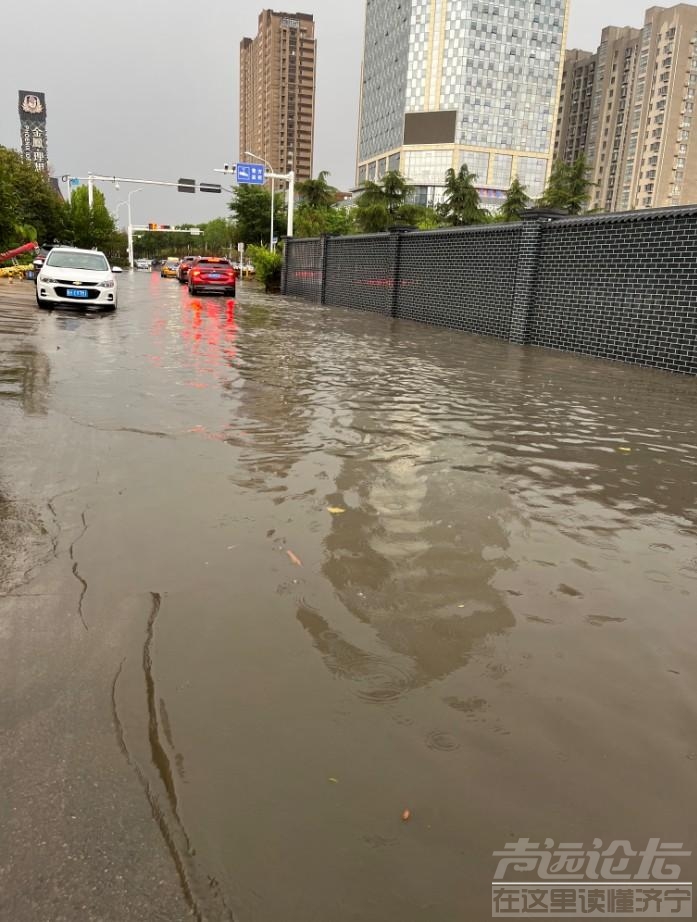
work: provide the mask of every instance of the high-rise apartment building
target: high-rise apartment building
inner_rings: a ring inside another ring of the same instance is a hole
[[[243,38],[240,48],[240,157],[244,161],[247,150],[268,161],[276,171],[286,172],[294,169],[299,180],[312,178],[313,164],[316,56],[315,23],[312,15],[301,13],[285,13],[266,10],[260,14],[258,33],[254,39]]]
[[[697,87],[697,6],[682,4],[669,8],[653,7],[646,11],[644,29],[608,27],[602,31],[601,44],[595,54],[574,51],[567,54],[558,116],[555,148],[558,156],[570,163],[582,152],[588,158],[593,183],[591,205],[607,212],[697,203],[697,142],[693,128]]]
[[[574,49],[567,52],[563,72],[555,141],[554,158],[564,160],[570,163],[576,160],[586,149],[592,104],[597,56],[589,52]]]
[[[446,171],[466,163],[476,178],[484,204],[497,204],[517,175],[533,197],[542,193],[551,164],[568,12],[568,0],[367,0],[357,167],[357,182],[379,179],[386,171],[399,169],[418,190],[417,201],[437,201],[442,193]]]

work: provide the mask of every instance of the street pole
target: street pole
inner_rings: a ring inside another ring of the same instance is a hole
[[[271,207],[270,230],[270,241],[269,250],[274,251],[274,229],[275,207],[275,181],[276,175],[271,165],[266,159],[255,153],[250,151],[245,151],[245,155],[252,157],[264,163],[268,170],[268,175],[271,180]]]
[[[288,218],[287,235],[291,239],[294,234],[294,220],[295,198],[295,171],[290,171],[287,175],[289,186]]]
[[[134,267],[134,260],[133,237],[133,227],[130,221],[130,216],[129,219],[129,223],[127,231],[128,237],[128,256],[129,266],[132,270]]]
[[[128,193],[127,199],[128,221],[128,257],[130,270],[134,268],[133,234],[133,227],[131,207],[131,196],[136,193],[143,190],[139,188]]]
[[[91,211],[93,207],[94,191],[94,179],[91,173],[88,176],[88,206]]]

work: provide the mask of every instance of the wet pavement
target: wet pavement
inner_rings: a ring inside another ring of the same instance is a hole
[[[628,840],[643,848],[650,836],[697,847],[691,811],[697,777],[697,433],[697,381],[373,316],[284,300],[241,285],[236,300],[191,297],[175,282],[146,273],[122,276],[119,311],[105,316],[36,312],[30,284],[0,287],[0,823],[0,919],[24,920],[239,920],[243,922],[448,922],[489,919],[494,851],[519,838],[573,842]]]

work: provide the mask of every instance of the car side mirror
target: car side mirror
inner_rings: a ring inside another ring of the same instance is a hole
[[[123,272],[122,268],[117,266],[111,266],[111,271],[116,274],[121,273]]]

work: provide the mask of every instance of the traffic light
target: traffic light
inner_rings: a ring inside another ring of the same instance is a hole
[[[147,228],[151,231],[155,231],[158,229],[158,225],[155,223],[149,223]]]

